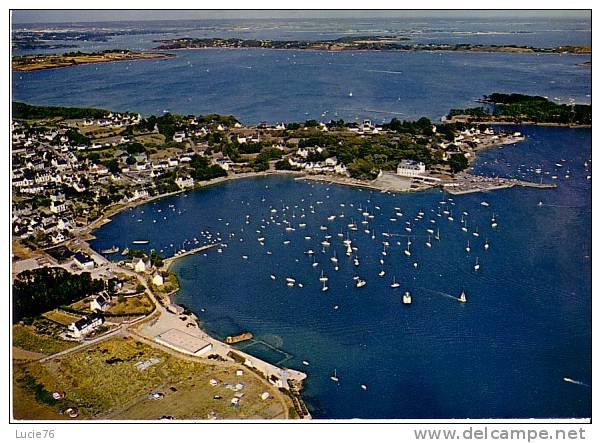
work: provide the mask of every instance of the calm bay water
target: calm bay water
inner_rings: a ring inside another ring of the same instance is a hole
[[[483,152],[475,167],[477,173],[538,179],[535,168],[550,172],[543,181],[557,181],[557,190],[510,189],[491,193],[450,197],[438,191],[392,195],[339,186],[299,182],[285,176],[237,181],[152,203],[121,214],[98,231],[93,247],[128,246],[136,239],[150,239],[147,249],[154,248],[168,255],[174,250],[220,239],[228,247],[181,259],[174,267],[183,287],[176,299],[196,311],[204,328],[220,338],[249,329],[258,340],[245,350],[276,363],[309,373],[304,395],[315,418],[581,417],[591,415],[591,388],[563,382],[563,376],[591,384],[591,182],[583,165],[591,156],[591,130],[523,127],[527,142]],[[339,232],[351,236],[360,264],[357,268],[345,254]],[[426,248],[427,228],[440,229],[440,240]],[[413,293],[413,305],[406,307],[399,302],[404,289]],[[319,277],[322,269],[329,278],[327,292],[322,292]],[[295,278],[303,287],[286,288],[285,277]],[[455,299],[464,288],[469,301],[463,306]],[[355,288],[355,274],[368,282],[364,288]],[[469,230],[467,234],[459,228],[464,210]],[[331,245],[323,250],[320,242],[329,233]],[[403,254],[409,237],[412,241],[410,258]],[[393,275],[402,286],[395,290],[389,288]],[[337,272],[330,259],[335,251],[339,260]],[[314,249],[318,266],[304,252]],[[329,379],[335,369],[340,380],[338,385]],[[358,226],[358,231],[348,231],[352,219]],[[472,270],[477,256],[482,269]],[[454,216],[451,222],[444,213],[445,207]],[[386,275],[379,277],[381,258]],[[491,228],[493,212],[499,227]],[[285,231],[287,220],[296,231]],[[383,240],[390,243],[383,257]],[[565,158],[562,168],[553,165]],[[409,221],[413,232],[403,229]],[[469,239],[472,252],[464,250]],[[361,216],[367,210],[374,218]],[[257,241],[264,236],[264,247]]]
[[[397,118],[412,119],[424,116],[437,120],[453,107],[474,106],[474,100],[492,92],[516,92],[541,95],[563,102],[573,99],[580,103],[591,103],[591,68],[576,65],[586,59],[580,56],[511,54],[347,52],[337,53],[301,51],[210,49],[177,52],[177,57],[172,59],[77,66],[72,68],[32,72],[17,72],[13,74],[13,99],[42,105],[82,106],[159,115],[166,111],[182,114],[230,114],[247,123],[287,121],[302,121],[313,118],[323,121],[342,118],[348,121],[370,118],[377,122]]]

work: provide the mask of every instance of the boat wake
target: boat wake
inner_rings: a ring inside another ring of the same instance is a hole
[[[439,295],[459,301],[459,297],[454,296],[450,294],[439,291],[437,291],[422,287],[419,287],[418,289],[435,294]]]
[[[565,382],[577,385],[588,387],[590,387],[590,385],[581,381],[579,381],[566,377],[562,378]]]

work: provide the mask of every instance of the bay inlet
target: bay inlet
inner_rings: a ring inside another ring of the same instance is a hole
[[[591,184],[583,165],[591,156],[591,129],[519,127],[528,139],[518,144],[482,152],[473,167],[478,174],[539,181],[538,167],[545,182],[558,184],[556,189],[544,190],[515,188],[453,197],[438,190],[409,194],[397,194],[275,177],[238,180],[152,202],[120,213],[97,231],[91,244],[97,251],[115,245],[123,247],[140,238],[150,241],[140,249],[155,249],[165,256],[196,244],[208,244],[219,238],[221,253],[215,248],[177,260],[172,267],[182,286],[175,300],[194,310],[203,329],[219,339],[251,330],[256,341],[238,344],[246,352],[276,364],[308,373],[303,395],[314,418],[445,418],[582,417],[591,415],[591,388],[563,382],[563,377],[590,382],[591,312]],[[553,170],[561,159],[571,172],[569,179]],[[412,305],[404,306],[400,300],[404,291],[412,293]],[[319,280],[322,270],[328,277],[328,291],[323,291]],[[347,257],[342,241],[348,238],[355,250]],[[462,290],[468,295],[465,305],[456,300]],[[356,288],[355,276],[367,282],[363,288]],[[390,287],[393,278],[401,284],[398,290]],[[287,287],[286,278],[294,278],[295,286]],[[403,254],[411,241],[411,256]],[[337,382],[330,379],[335,370]]]

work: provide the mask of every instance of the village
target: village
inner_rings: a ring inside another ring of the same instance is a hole
[[[382,125],[375,125],[369,120],[341,127],[319,123],[312,127],[304,126],[295,130],[287,129],[285,124],[246,126],[232,120],[229,126],[216,120],[202,124],[193,117],[184,119],[176,125],[169,142],[156,125],[149,131],[136,133],[134,129],[143,120],[139,114],[111,113],[102,118],[26,121],[14,120],[12,127],[12,180],[13,196],[12,221],[14,238],[32,248],[43,248],[61,244],[87,230],[93,221],[104,217],[108,209],[117,208],[204,185],[217,178],[233,178],[238,174],[262,172],[293,172],[331,177],[335,179],[354,177],[349,167],[334,155],[325,156],[332,150],[318,145],[308,146],[302,141],[311,140],[315,134],[333,134],[364,139],[390,134]],[[452,181],[453,175],[447,162],[454,156],[462,156],[468,162],[474,158],[477,151],[486,147],[520,141],[520,134],[495,133],[492,129],[471,127],[458,132],[450,141],[432,139],[427,148],[440,157],[440,162],[426,166],[423,162],[401,159],[393,171],[410,189],[412,184],[437,186]],[[236,162],[228,154],[232,149],[224,145],[223,139],[235,147]],[[377,176],[387,172],[382,168],[375,171]],[[432,125],[432,135],[436,135],[436,126]],[[360,179],[369,187],[368,180]]]

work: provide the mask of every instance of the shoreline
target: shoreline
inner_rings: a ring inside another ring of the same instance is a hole
[[[592,130],[592,125],[576,124],[572,124],[544,122],[535,122],[531,121],[515,122],[504,120],[494,121],[478,120],[474,120],[459,118],[449,118],[443,117],[442,123],[461,123],[477,125],[506,126],[529,126],[552,127],[557,127],[571,129],[587,128]]]
[[[151,54],[156,56],[150,57],[129,58],[110,60],[102,60],[86,62],[82,62],[71,64],[60,65],[56,66],[40,67],[35,68],[31,69],[21,69],[12,67],[11,63],[11,72],[13,73],[42,71],[53,70],[68,68],[74,67],[82,65],[92,65],[99,64],[123,62],[130,61],[148,61],[168,59],[177,57],[175,56],[177,55],[160,52],[152,52]]]
[[[368,53],[372,52],[385,53],[430,53],[434,54],[443,53],[465,53],[488,54],[494,54],[498,53],[507,54],[531,55],[535,54],[548,55],[565,55],[584,56],[591,57],[593,52],[583,53],[569,52],[565,53],[559,52],[531,51],[517,51],[471,50],[463,49],[459,50],[429,49],[344,49],[337,50],[320,48],[279,48],[257,47],[230,47],[209,46],[205,47],[193,47],[167,48],[155,47],[150,49],[154,51],[175,51],[198,50],[259,50],[282,51],[317,52],[336,53],[352,52],[363,53]]]

